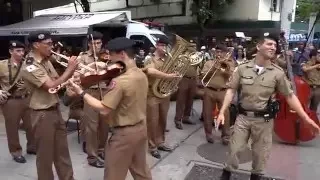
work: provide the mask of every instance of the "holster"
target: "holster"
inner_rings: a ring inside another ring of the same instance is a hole
[[[230,116],[230,126],[234,125],[238,114],[239,113],[238,110],[237,106],[235,104],[231,104],[229,108]]]

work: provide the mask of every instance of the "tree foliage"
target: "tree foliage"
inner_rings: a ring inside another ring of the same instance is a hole
[[[316,13],[320,11],[320,0],[297,0],[296,15],[296,21],[308,21],[309,18],[311,13],[313,12],[317,12]]]
[[[234,0],[193,0],[193,3],[191,9],[192,13],[197,16],[197,20],[199,25],[202,27],[208,22],[211,21],[219,20],[227,7],[228,7],[228,5],[232,4]]]
[[[75,0],[76,2],[80,4],[83,10],[83,12],[90,12],[90,4],[89,0]]]

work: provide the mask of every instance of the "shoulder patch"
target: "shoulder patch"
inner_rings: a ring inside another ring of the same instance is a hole
[[[32,65],[34,61],[34,58],[32,57],[28,57],[26,60],[26,65]]]
[[[32,72],[37,69],[39,69],[34,65],[28,65],[27,67],[26,65],[26,69],[28,72]]]

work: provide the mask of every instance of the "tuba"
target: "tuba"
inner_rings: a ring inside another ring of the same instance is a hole
[[[228,71],[226,72],[231,71],[231,69],[229,65],[226,61],[228,61],[232,55],[232,52],[228,52],[226,56],[224,58],[218,59],[214,62],[208,71],[204,76],[201,81],[203,86],[206,87],[207,87],[212,78],[214,77],[219,70]]]
[[[195,47],[190,44],[190,43],[179,36],[175,34],[175,38],[176,42],[171,49],[170,52],[166,52],[165,62],[159,71],[169,74],[176,73],[183,77],[186,72],[190,66],[190,65],[194,65],[198,64],[202,61],[202,57],[198,55]],[[178,90],[178,84],[182,78],[175,78],[173,79],[157,79],[152,86],[152,90],[155,96],[159,98],[165,98],[169,96]]]

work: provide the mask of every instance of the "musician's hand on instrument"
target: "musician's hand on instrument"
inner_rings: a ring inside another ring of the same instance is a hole
[[[72,88],[72,89],[76,94],[80,95],[83,91],[83,89],[78,85],[74,82],[73,81],[71,78],[69,81],[68,79],[69,84]]]
[[[79,61],[78,63],[77,58],[76,56],[72,56],[68,61],[68,65],[67,69],[73,72],[74,71],[78,68]]]
[[[72,97],[79,95],[75,92],[73,87],[69,86],[67,87],[66,88],[66,92],[67,96]]]
[[[0,104],[3,104],[7,101],[8,97],[9,95],[10,97],[10,93],[6,92],[8,91],[0,90]]]

